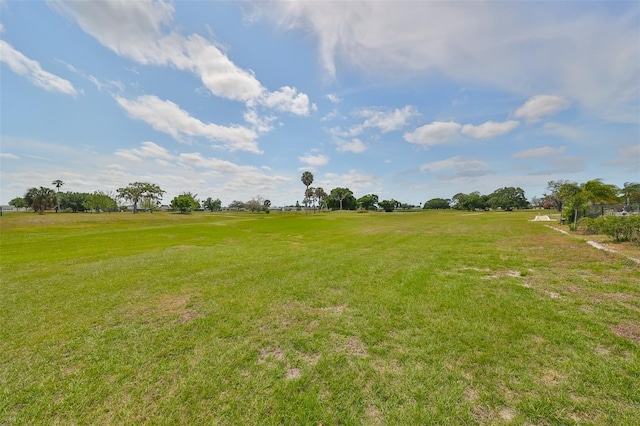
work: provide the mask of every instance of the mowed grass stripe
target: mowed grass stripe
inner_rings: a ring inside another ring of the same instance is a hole
[[[7,215],[2,218],[2,288],[0,292],[0,376],[4,384],[0,396],[0,424],[95,423],[326,424],[444,424],[555,423],[632,424],[640,412],[639,349],[632,332],[639,322],[639,270],[614,254],[597,251],[578,240],[528,221],[533,212],[490,213],[468,216],[458,212],[374,213],[337,212],[314,214],[233,215],[197,214],[46,215],[45,231],[35,215]]]

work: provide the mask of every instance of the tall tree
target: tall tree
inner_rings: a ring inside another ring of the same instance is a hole
[[[603,183],[601,179],[594,179],[581,184],[570,182],[565,183],[560,186],[558,193],[563,205],[563,217],[573,224],[575,230],[578,218],[586,213],[587,208],[592,204],[605,203],[613,203],[617,202],[617,194],[619,190],[613,185]]]
[[[563,205],[563,201],[561,192],[561,188],[566,184],[571,183],[566,180],[556,180],[554,181],[549,181],[547,184],[547,192],[542,196],[545,198],[552,201],[555,207],[559,212],[562,211]]]
[[[487,205],[493,209],[500,208],[503,210],[511,210],[515,208],[527,208],[529,204],[525,196],[524,190],[520,188],[509,187],[505,187],[495,191],[487,197]]]
[[[318,201],[318,205],[319,209],[326,208],[326,202],[328,195],[324,190],[322,187],[317,187],[315,190],[315,196]]]
[[[117,189],[118,196],[133,203],[134,214],[138,212],[137,206],[139,201],[143,201],[150,206],[153,204],[158,204],[162,196],[165,192],[158,185],[149,183],[139,182],[129,183],[127,187]]]
[[[43,215],[45,210],[56,206],[58,200],[56,192],[49,188],[42,187],[38,188],[35,187],[28,190],[24,197],[26,204],[36,212]]]
[[[306,207],[310,198],[308,196],[307,198],[307,193],[311,184],[313,183],[314,177],[312,173],[308,171],[304,171],[301,177],[301,179],[302,183],[306,186],[305,193],[305,197],[303,201]]]
[[[59,197],[60,187],[61,187],[65,184],[62,180],[58,179],[57,179],[52,182],[52,183],[57,189],[58,199],[56,207],[56,213],[59,211],[60,207],[60,201]]]
[[[307,187],[305,191],[305,197],[303,201],[305,205],[311,205],[313,209],[313,210],[315,214],[315,198],[316,200],[315,188],[311,187]]]
[[[625,182],[623,186],[620,191],[625,200],[625,204],[628,205],[638,203],[640,203],[640,183],[634,182]]]
[[[339,209],[342,210],[343,208],[344,200],[350,197],[353,197],[353,193],[350,189],[346,188],[338,187],[333,189],[332,189],[330,193],[330,198],[331,198],[339,202]]]

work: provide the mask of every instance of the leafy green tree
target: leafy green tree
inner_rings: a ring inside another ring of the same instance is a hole
[[[379,200],[377,195],[375,194],[367,194],[357,199],[357,203],[358,207],[367,210],[375,210],[377,209],[376,204],[377,204]]]
[[[449,199],[438,198],[434,198],[429,200],[424,204],[423,209],[449,209],[451,208]]]
[[[56,214],[59,210],[60,206],[60,202],[59,197],[60,187],[64,185],[65,183],[61,180],[57,179],[52,182],[52,186],[53,185],[57,188],[58,200],[56,207]]]
[[[218,199],[213,200],[210,196],[204,202],[203,204],[204,208],[210,210],[211,212],[216,211],[220,211],[222,207],[222,202]]]
[[[228,207],[230,209],[235,209],[239,211],[240,209],[244,209],[245,207],[245,202],[235,200],[231,202]]]
[[[500,208],[503,210],[510,210],[522,208],[527,208],[529,204],[525,196],[524,190],[520,188],[509,187],[505,187],[495,191],[487,197],[487,205],[493,209]]]
[[[117,209],[117,202],[109,195],[101,191],[97,191],[92,194],[87,194],[85,198],[84,205],[85,209],[96,211],[94,212],[107,211],[112,211]]]
[[[55,191],[49,188],[42,187],[36,188],[35,187],[29,189],[23,198],[28,206],[38,213],[43,215],[45,210],[50,209],[56,206],[58,201],[57,195]]]
[[[357,202],[351,190],[347,188],[338,187],[333,189],[332,189],[328,198],[328,204],[330,208],[335,208],[332,206],[339,205],[339,210],[348,209],[356,209]]]
[[[79,211],[85,211],[85,204],[86,198],[91,194],[84,193],[72,192],[68,192],[59,194],[60,204],[60,208],[63,210],[71,209],[70,210],[75,213]]]
[[[191,212],[192,210],[200,207],[200,204],[196,198],[197,196],[190,193],[190,192],[186,192],[173,198],[171,202],[171,206],[173,210],[178,210],[181,214],[185,214]]]
[[[396,207],[398,204],[397,200],[392,199],[390,200],[385,200],[381,201],[378,203],[381,208],[386,212],[393,212]]]
[[[563,195],[561,189],[564,185],[570,183],[569,181],[565,180],[556,180],[554,181],[549,181],[547,185],[547,192],[544,193],[543,196],[546,200],[550,200],[558,211],[562,211],[563,207]]]
[[[9,201],[9,205],[11,205],[15,207],[18,211],[20,208],[24,208],[27,207],[27,204],[23,197],[17,197]]]
[[[625,182],[623,186],[620,191],[621,194],[624,198],[626,206],[627,205],[635,204],[640,202],[640,183],[634,182]]]
[[[486,203],[485,199],[480,193],[476,191],[469,194],[458,193],[452,197],[452,204],[453,208],[460,210],[464,210],[471,211],[478,209],[482,209],[486,208]]]
[[[158,185],[144,182],[135,182],[130,184],[126,187],[117,189],[117,193],[119,197],[124,199],[133,203],[133,212],[134,214],[138,212],[138,202],[142,202],[144,207],[153,210],[153,208],[158,206],[163,194],[165,193]]]

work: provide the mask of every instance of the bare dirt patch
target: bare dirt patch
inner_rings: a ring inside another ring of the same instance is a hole
[[[601,346],[596,346],[594,349],[594,351],[597,355],[606,356],[610,354],[611,353],[610,350]]]
[[[550,387],[555,387],[566,379],[565,375],[553,369],[550,369],[542,376],[540,380],[543,385]]]
[[[273,348],[263,348],[260,353],[258,360],[258,364],[262,364],[266,363],[269,359],[274,359],[278,361],[284,360],[285,354],[283,350],[278,347]]]
[[[384,424],[383,417],[381,411],[373,404],[369,404],[366,409],[365,414],[366,424],[380,425]]]
[[[507,276],[508,277],[519,278],[523,275],[519,272],[521,271],[509,270],[505,270],[501,271],[497,271],[490,275],[486,277],[483,278],[486,279],[496,279]]]
[[[499,415],[501,419],[508,422],[512,421],[516,414],[514,410],[508,407],[502,407],[499,411]]]
[[[164,295],[141,304],[132,307],[129,314],[135,317],[141,318],[146,322],[154,322],[158,320],[165,320],[174,317],[178,323],[183,324],[190,323],[201,316],[194,307],[190,306],[191,294],[172,294],[170,295]]]
[[[335,334],[331,337],[337,350],[351,356],[364,357],[368,356],[368,352],[365,345],[358,337],[354,336],[346,336]]]
[[[300,357],[304,362],[308,364],[313,366],[317,364],[317,363],[321,358],[321,354],[302,354]]]
[[[295,367],[293,368],[287,368],[286,377],[287,380],[294,380],[300,378],[302,375],[301,369]]]
[[[618,336],[629,339],[637,343],[640,343],[640,322],[625,322],[612,327],[611,328],[612,332]]]

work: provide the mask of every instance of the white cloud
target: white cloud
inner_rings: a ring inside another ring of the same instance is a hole
[[[543,116],[551,115],[568,108],[569,102],[561,96],[545,95],[538,95],[530,98],[519,108],[515,111],[515,117],[524,119],[529,123],[534,123],[540,121]]]
[[[452,121],[444,122],[434,121],[432,123],[419,127],[412,132],[406,132],[403,136],[406,141],[426,147],[442,143],[448,140],[458,133],[462,126],[458,123]]]
[[[116,100],[121,107],[126,110],[130,117],[144,121],[151,125],[155,130],[169,134],[179,141],[184,142],[184,136],[195,137],[199,136],[208,138],[217,145],[221,145],[231,151],[242,150],[257,153],[261,152],[258,148],[256,142],[257,135],[254,131],[238,125],[229,127],[219,125],[212,123],[205,123],[191,116],[174,103],[167,100],[162,100],[155,96],[146,95],[131,100],[116,96]]]
[[[400,109],[399,108],[389,111],[383,111],[375,109],[367,108],[356,111],[356,115],[366,119],[361,126],[365,128],[377,128],[383,133],[385,133],[403,128],[407,125],[408,120],[419,115],[417,109],[413,106],[406,106]]]
[[[168,55],[167,60],[179,69],[190,70],[197,74],[205,85],[214,95],[234,100],[245,101],[259,97],[265,90],[253,74],[238,67],[219,49],[201,36],[194,34],[185,39],[177,34],[173,33],[166,38],[160,40],[159,46]]]
[[[454,170],[458,171],[471,170],[477,170],[484,169],[488,166],[486,163],[480,160],[470,158],[463,156],[455,156],[450,158],[442,160],[424,164],[420,166],[420,171],[437,172],[444,170]]]
[[[322,120],[320,121],[330,121],[339,118],[344,118],[344,116],[340,113],[338,109],[333,109],[333,110],[320,119]]]
[[[548,146],[543,147],[522,151],[514,154],[511,158],[545,158],[550,157],[557,156],[565,152],[566,147],[562,146],[556,148]]]
[[[438,75],[461,84],[480,84],[526,97],[541,93],[554,93],[577,102],[595,113],[613,120],[637,122],[639,113],[640,73],[638,34],[638,5],[627,3],[619,8],[609,8],[605,14],[598,4],[584,4],[578,9],[565,3],[547,2],[543,4],[520,2],[505,7],[503,2],[319,2],[271,1],[253,3],[253,19],[267,18],[283,29],[309,32],[317,37],[319,58],[327,74],[335,78],[340,64],[351,71],[354,67],[364,73],[382,75],[391,80],[415,76]]]
[[[297,89],[286,86],[277,91],[268,93],[263,95],[258,103],[282,112],[289,112],[296,115],[304,116],[309,115],[309,99],[307,95],[303,93],[298,93]]]
[[[9,153],[0,153],[0,158],[11,159],[15,160],[19,160],[20,158],[19,156]]]
[[[163,62],[167,58],[158,50],[157,39],[162,35],[162,29],[170,24],[175,10],[173,4],[163,1],[142,0],[133,2],[123,1],[88,1],[84,2],[68,1],[49,2],[50,7],[76,22],[82,30],[96,38],[101,44],[120,55],[129,57],[142,64]]]
[[[334,138],[334,142],[337,146],[336,150],[339,152],[346,152],[361,153],[367,150],[367,146],[358,138],[354,138],[349,141],[344,140],[339,138]]]
[[[13,72],[28,79],[33,84],[48,91],[61,93],[74,96],[78,94],[72,83],[65,79],[42,69],[41,65],[37,61],[30,59],[3,40],[0,40],[0,62],[6,63]]]
[[[168,150],[152,142],[142,142],[140,149],[132,149],[128,150],[122,149],[116,151],[115,155],[134,161],[139,161],[145,158],[160,160],[164,161],[169,160],[175,160],[176,156],[170,154]]]
[[[335,104],[339,103],[343,100],[340,97],[335,94],[327,94],[326,97],[329,101]]]
[[[518,127],[519,123],[518,121],[511,120],[499,123],[491,120],[477,126],[470,124],[465,124],[461,130],[462,134],[475,138],[486,139],[505,134]]]
[[[260,133],[265,133],[270,131],[274,128],[270,123],[277,118],[274,116],[260,116],[257,111],[253,108],[248,108],[244,114],[244,118],[246,122],[252,125],[253,129]]]
[[[97,39],[101,44],[120,55],[128,57],[144,65],[172,66],[180,70],[189,71],[199,76],[206,88],[214,95],[237,101],[257,103],[279,111],[289,112],[296,115],[308,115],[311,107],[308,96],[294,88],[286,86],[277,91],[271,92],[264,88],[251,70],[245,70],[234,64],[220,47],[197,34],[185,36],[169,29],[175,10],[173,5],[159,0],[144,0],[140,1],[97,1],[91,2],[63,1],[50,4],[54,9],[76,22],[83,30]]]
[[[129,161],[139,162],[143,159],[131,150],[119,149],[114,152],[114,156],[115,155]]]
[[[314,167],[318,167],[327,165],[329,161],[329,157],[321,154],[314,155],[309,153],[302,156],[300,156],[299,159],[302,162],[310,166]]]

